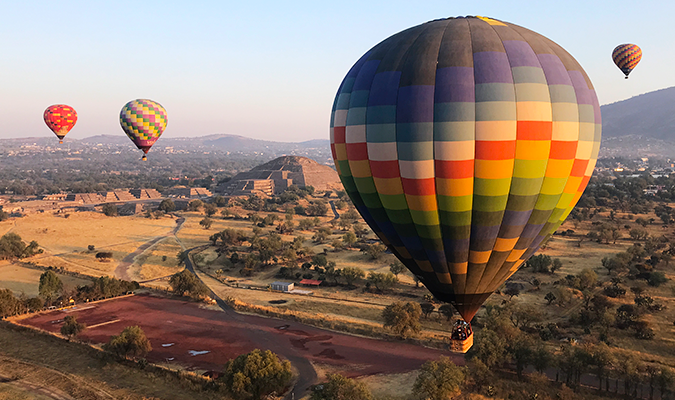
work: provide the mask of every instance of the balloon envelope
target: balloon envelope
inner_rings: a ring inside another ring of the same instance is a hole
[[[601,130],[600,108],[592,84],[578,62],[555,42],[520,26],[484,17],[467,17],[431,21],[391,36],[367,52],[350,70],[337,92],[331,117],[331,149],[342,183],[361,215],[380,238],[438,299],[453,303],[465,320],[470,321],[482,303],[556,231],[578,201],[592,174],[599,149]]]
[[[146,154],[161,135],[166,127],[168,121],[166,110],[158,103],[151,100],[142,99],[138,99],[129,102],[123,107],[120,113],[120,123],[124,131],[134,144]]]
[[[641,60],[642,54],[640,47],[634,44],[621,44],[614,49],[612,55],[612,59],[617,66],[625,75],[627,80],[628,76]]]
[[[44,112],[43,115],[44,120],[47,125],[55,134],[59,138],[61,142],[65,136],[73,127],[77,121],[77,113],[72,107],[65,105],[60,104],[56,105],[49,106]]]

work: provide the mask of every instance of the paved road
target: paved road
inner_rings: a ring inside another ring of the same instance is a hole
[[[140,246],[133,252],[123,258],[116,268],[114,274],[117,279],[130,280],[128,272],[129,268],[134,262],[135,258],[160,241],[170,236],[175,236],[182,226],[186,219],[180,216],[176,221],[176,225],[169,233],[156,237]]]
[[[333,200],[332,199],[329,203],[334,214],[334,220],[340,219],[339,218],[339,214],[337,210]]]
[[[280,343],[272,338],[257,326],[249,324],[241,315],[237,313],[218,296],[213,291],[211,297],[216,299],[218,306],[232,319],[243,325],[247,325],[252,339],[261,345],[277,354],[284,354],[298,373],[298,379],[290,393],[286,396],[284,400],[291,400],[300,399],[309,393],[310,387],[318,382],[318,377],[316,371],[310,362],[305,358],[294,348],[286,346],[280,347]],[[186,257],[186,268],[197,276],[190,257]],[[205,246],[201,246],[186,250],[189,252]]]

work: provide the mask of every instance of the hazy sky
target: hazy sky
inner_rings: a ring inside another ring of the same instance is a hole
[[[618,1],[475,0],[373,1],[232,1],[130,1],[64,0],[54,1],[3,1],[0,5],[0,137],[52,136],[42,120],[42,111],[51,104],[62,103],[75,107],[80,119],[68,137],[81,138],[98,134],[123,134],[118,121],[119,110],[130,99],[147,98],[160,102],[167,110],[170,121],[164,135],[174,137],[226,133],[271,140],[298,141],[328,137],[330,110],[337,87],[353,63],[371,47],[396,32],[432,19],[469,15],[489,16],[529,28],[559,43],[582,64],[595,86],[602,105],[654,90],[675,85],[673,41],[675,37],[674,3],[666,0]],[[627,81],[609,57],[615,45],[628,42],[640,45],[645,56]]]

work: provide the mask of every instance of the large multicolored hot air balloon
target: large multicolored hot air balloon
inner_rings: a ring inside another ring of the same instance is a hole
[[[612,58],[617,67],[625,74],[625,79],[628,79],[628,76],[641,60],[642,54],[641,48],[634,44],[622,44],[613,49]]]
[[[120,113],[120,122],[123,130],[136,146],[144,152],[142,159],[147,160],[146,154],[161,135],[166,127],[168,121],[166,110],[158,103],[151,100],[142,99],[138,99],[129,102],[123,107]]]
[[[337,92],[331,117],[331,151],[343,185],[364,219],[396,256],[413,272],[438,299],[454,304],[466,322],[471,320],[483,302],[511,276],[560,226],[579,199],[592,174],[600,146],[601,124],[600,108],[591,82],[577,61],[556,43],[534,32],[510,23],[483,17],[461,17],[431,21],[395,34],[369,50],[350,70]]]
[[[66,105],[59,104],[48,107],[44,112],[43,115],[44,120],[47,125],[55,134],[59,139],[59,143],[63,143],[63,139],[66,135],[73,127],[77,121],[77,112],[71,107]]]

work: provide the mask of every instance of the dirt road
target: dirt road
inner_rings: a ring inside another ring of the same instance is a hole
[[[169,232],[164,235],[158,236],[140,246],[133,252],[124,257],[117,266],[114,273],[116,278],[126,280],[130,280],[128,270],[135,261],[136,257],[144,253],[148,249],[162,240],[168,237],[173,236],[180,230],[186,219],[182,217],[176,218],[176,226]]]

